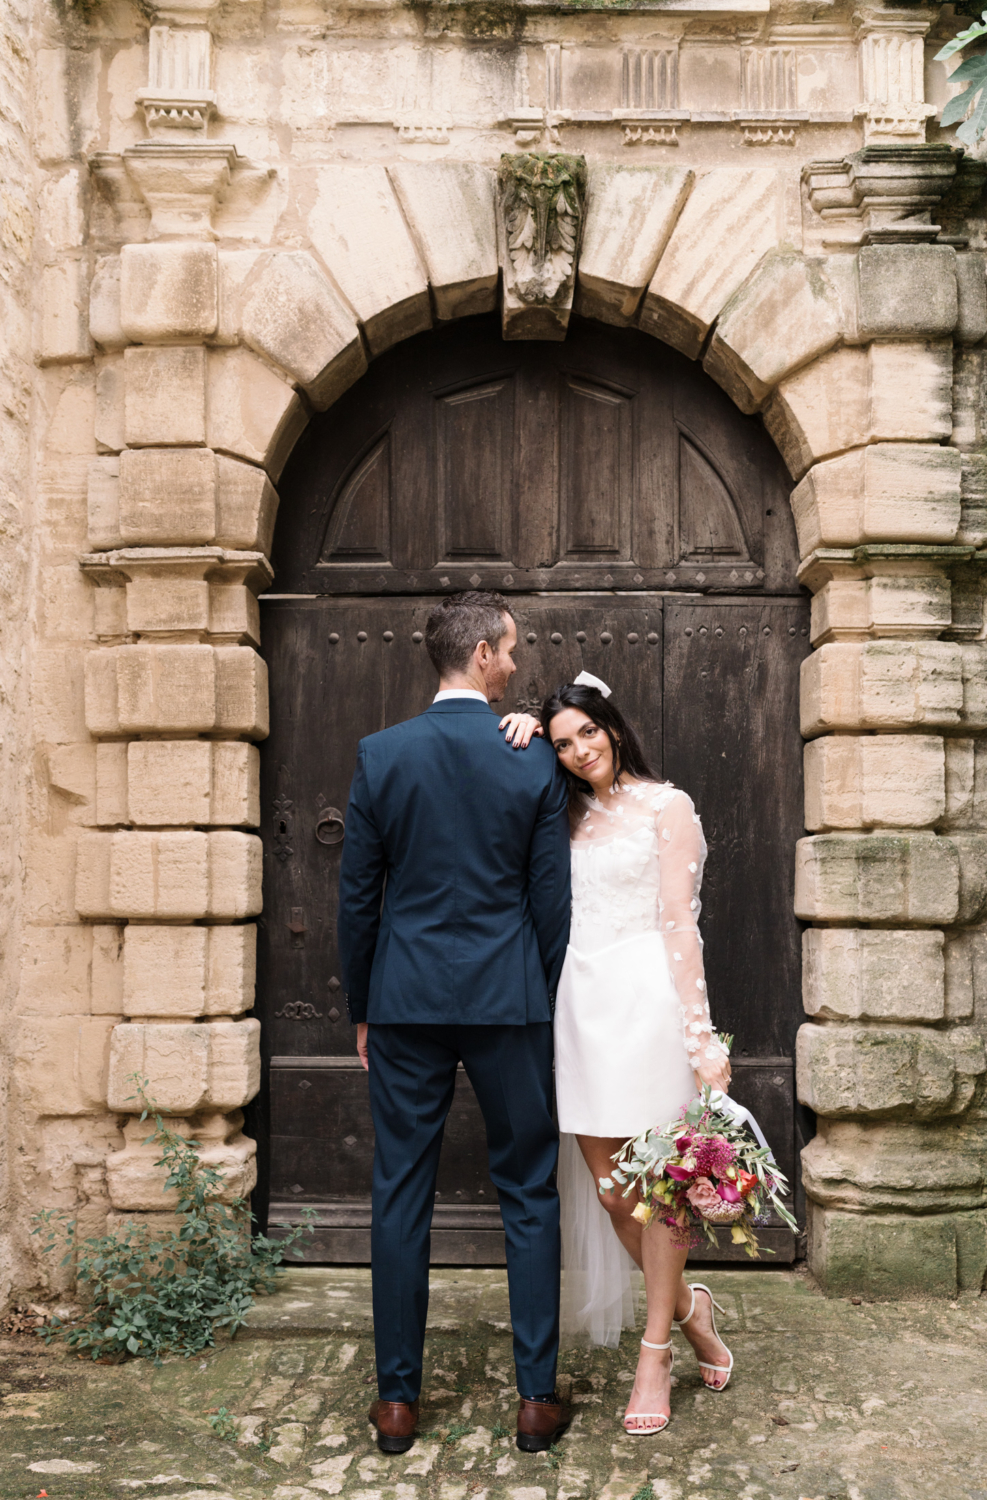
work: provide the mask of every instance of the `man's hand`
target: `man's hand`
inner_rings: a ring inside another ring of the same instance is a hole
[[[506,739],[516,748],[526,749],[533,735],[543,737],[544,732],[540,721],[532,715],[524,713],[512,713],[504,716],[499,725],[500,730],[507,730]]]
[[[363,1069],[369,1072],[368,1045],[368,1023],[358,1023],[357,1028],[357,1050]]]

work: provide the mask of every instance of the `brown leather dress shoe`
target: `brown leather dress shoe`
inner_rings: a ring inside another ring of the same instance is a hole
[[[377,1430],[377,1446],[383,1453],[398,1454],[408,1451],[414,1442],[419,1410],[418,1399],[414,1403],[390,1402],[377,1399],[369,1407],[368,1418]]]
[[[538,1402],[521,1398],[518,1411],[516,1445],[523,1452],[546,1452],[570,1424],[572,1416],[570,1408],[559,1399],[549,1402]]]

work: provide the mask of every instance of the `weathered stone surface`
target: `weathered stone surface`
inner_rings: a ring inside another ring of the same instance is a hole
[[[831,735],[811,741],[805,748],[805,819],[808,830],[880,827],[920,827],[935,824],[945,812],[945,753],[941,736],[883,734],[874,736]]]
[[[800,705],[802,734],[807,738],[832,730],[905,728],[914,725],[951,725],[960,723],[965,699],[961,648],[944,642],[910,642],[906,644],[881,641],[864,643],[840,642],[821,646],[802,664]]]
[[[90,289],[89,314],[89,329],[92,339],[102,348],[108,350],[122,349],[129,341],[122,328],[120,296],[120,257],[116,255],[97,257]]]
[[[115,1017],[71,1015],[24,1018],[18,1022],[14,1069],[14,1081],[23,1108],[35,1114],[73,1116],[92,1113],[105,1107],[110,1039],[115,1023]]]
[[[219,545],[258,551],[266,555],[270,552],[279,499],[278,495],[264,470],[218,453],[217,468],[215,539]]]
[[[178,343],[206,338],[216,332],[218,305],[218,273],[216,245],[199,241],[186,241],[124,245],[120,259],[121,328],[126,337],[136,343]]]
[[[756,168],[745,170],[718,168],[700,175],[674,229],[646,293],[639,326],[695,359],[711,324],[764,255],[779,244],[781,198],[779,174],[773,169]]]
[[[175,346],[162,348],[128,348],[124,355],[125,393],[125,442],[131,448],[156,445],[201,446],[206,443],[206,354],[202,346]]]
[[[963,458],[955,450],[918,443],[878,443],[814,465],[792,492],[792,509],[802,557],[819,547],[857,546],[865,541],[930,541],[944,544],[954,540],[960,521],[960,475]]]
[[[110,1200],[116,1210],[160,1212],[177,1206],[178,1197],[176,1189],[164,1191],[166,1172],[158,1164],[161,1147],[148,1139],[148,1124],[135,1119],[124,1124],[125,1148],[108,1154],[106,1168]],[[256,1144],[242,1134],[243,1115],[237,1109],[230,1116],[214,1113],[193,1123],[178,1119],[170,1122],[170,1128],[185,1137],[196,1139],[200,1163],[222,1173],[223,1189],[217,1200],[229,1203],[234,1198],[247,1196],[256,1184]]]
[[[862,1021],[936,1022],[945,1016],[945,967],[943,934],[938,931],[878,930],[844,928],[808,928],[803,934],[803,1004],[807,1015],[827,1020]]]
[[[791,372],[825,352],[836,343],[847,326],[845,276],[839,263],[820,258],[808,258],[788,250],[767,255],[727,304],[718,321],[703,366],[745,413],[757,410],[775,385]]]
[[[578,313],[621,325],[629,323],[634,317],[695,179],[692,169],[650,165],[625,167],[601,163],[589,166],[586,218],[578,267],[578,281],[575,306]]]
[[[306,424],[307,413],[297,393],[262,361],[244,348],[207,351],[207,400],[205,442],[211,449],[263,466],[276,484],[288,456]]]
[[[937,924],[956,920],[960,899],[960,859],[954,841],[930,833],[900,834],[840,834],[820,834],[800,840],[796,847],[795,910],[800,919],[811,921],[906,923]]]
[[[88,323],[89,286],[86,264],[82,261],[65,259],[61,264],[48,267],[41,273],[40,296],[41,318],[39,356],[44,363],[61,363],[88,359],[92,352]]]
[[[585,200],[586,162],[582,155],[522,152],[501,154],[498,170],[497,236],[501,278],[501,322],[503,339],[564,339],[575,293],[575,268],[581,240]]]
[[[90,1014],[90,974],[93,928],[76,925],[32,926],[25,931],[22,944],[18,1008],[21,1015],[64,1016]],[[116,1015],[122,1011],[118,1005]]]
[[[981,1124],[970,1119],[938,1120],[932,1125],[901,1121],[852,1121],[820,1118],[818,1134],[802,1152],[803,1178],[808,1193],[815,1202],[827,1208],[875,1212],[941,1212],[982,1208],[987,1194]]]
[[[112,745],[99,746],[100,751],[124,750],[127,800],[125,818],[112,820],[147,826],[199,826],[211,824],[252,827],[259,823],[259,754],[256,747],[239,742],[191,740],[187,741],[141,741],[122,746]],[[103,805],[97,788],[98,805]]]
[[[122,733],[202,733],[212,730],[254,739],[265,738],[268,732],[267,666],[253,650],[245,647],[213,647],[202,645],[104,647],[86,656],[86,724],[92,735],[118,735]]]
[[[984,252],[968,251],[956,254],[956,275],[958,310],[955,338],[962,344],[978,344],[987,334],[987,277]]]
[[[953,830],[948,837],[957,851],[960,870],[959,903],[956,920],[960,923],[973,923],[983,920],[987,901],[987,833],[981,831]]]
[[[241,1107],[256,1095],[260,1084],[259,1023],[255,1018],[232,1022],[210,1021],[200,1025],[183,1023],[159,1024],[128,1023],[114,1028],[111,1041],[108,1088],[109,1108],[124,1111],[133,1109],[133,1075],[149,1080],[149,1093],[162,1113],[186,1116],[204,1110],[227,1112]]]
[[[810,638],[815,647],[830,641],[913,636],[935,639],[952,624],[952,593],[949,580],[928,563],[878,562],[851,566],[842,564],[813,570],[819,577],[826,571],[838,574],[820,587],[812,599]]]
[[[214,1016],[236,1016],[253,1007],[256,972],[256,927],[252,924],[224,926],[167,926],[129,925],[124,931],[123,962],[123,1014],[146,1018]]]
[[[366,357],[353,314],[334,291],[310,255],[303,252],[270,252],[259,258],[244,287],[241,320],[243,340],[285,371],[303,387],[318,410],[330,406],[366,368]]]
[[[961,520],[955,539],[957,543],[982,547],[987,543],[987,455],[964,453],[962,457],[961,484]]]
[[[259,914],[261,907],[261,841],[253,834],[223,830],[207,833],[198,831],[164,832],[131,831],[83,834],[78,843],[75,905],[80,916],[92,919],[130,919],[188,921],[204,918],[236,921]]]
[[[987,745],[982,738],[950,737],[944,741],[945,753],[945,782],[946,804],[944,826],[951,828],[982,828],[987,826]]]
[[[208,448],[183,449],[149,448],[123,452],[118,460],[120,478],[119,497],[120,513],[119,536],[124,545],[153,544],[205,543],[215,539],[217,468],[216,456]]]
[[[982,1039],[969,1027],[941,1031],[923,1027],[836,1026],[807,1023],[799,1029],[796,1056],[799,1100],[821,1115],[832,1117],[850,1116],[930,1118],[961,1113],[971,1101],[976,1083],[987,1068]]]
[[[403,209],[431,287],[437,316],[444,320],[494,310],[499,272],[496,235],[494,171],[476,162],[449,162],[420,163],[400,162],[388,167],[388,174]]]
[[[958,318],[956,252],[951,246],[927,245],[871,245],[862,247],[858,253],[858,303],[859,333],[861,338],[900,338],[918,334],[945,335],[952,333]]]
[[[86,495],[87,507],[87,525],[89,545],[94,548],[108,547],[120,544],[120,499],[119,458],[114,456],[93,459],[88,466]]]
[[[926,1216],[855,1214],[812,1208],[809,1225],[809,1265],[829,1296],[852,1295],[897,1299],[914,1296],[954,1297],[959,1289],[978,1290],[987,1264],[987,1222],[983,1213]]]
[[[871,442],[936,442],[952,433],[952,347],[944,343],[907,343],[831,350],[780,383],[764,409],[764,420],[794,478],[800,479],[815,462]]]
[[[362,323],[370,352],[374,356],[398,341],[431,326],[428,284],[383,165],[354,166],[328,165],[318,170],[315,202],[307,220],[310,239]]]
[[[124,366],[122,353],[115,352],[96,356],[96,417],[94,428],[97,450],[117,453],[125,446],[126,438],[125,425]]]

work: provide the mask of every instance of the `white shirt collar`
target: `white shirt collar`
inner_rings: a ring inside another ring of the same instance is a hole
[[[466,689],[445,689],[437,692],[433,700],[434,703],[457,698],[466,698],[478,700],[489,707],[489,701],[484,694],[476,690]]]

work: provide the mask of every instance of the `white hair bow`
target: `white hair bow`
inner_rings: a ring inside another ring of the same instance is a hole
[[[600,679],[589,672],[582,671],[574,678],[573,685],[583,685],[593,687],[600,691],[604,698],[609,698],[612,691],[609,686]]]

